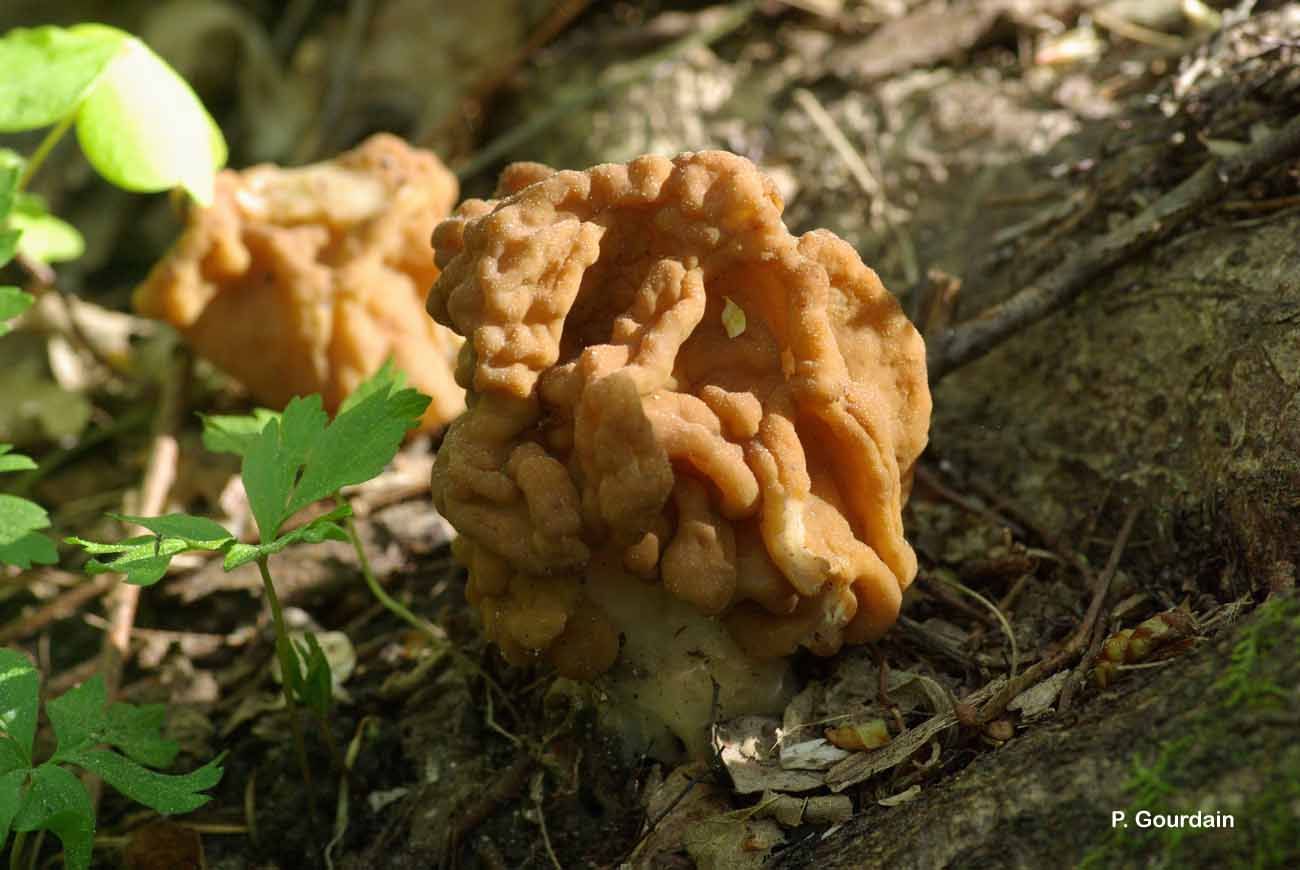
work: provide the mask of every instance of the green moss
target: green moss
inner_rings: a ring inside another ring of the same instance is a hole
[[[1223,866],[1268,870],[1300,866],[1300,745],[1287,748],[1280,757],[1265,744],[1253,746],[1241,729],[1242,708],[1249,716],[1268,715],[1295,695],[1276,681],[1300,656],[1300,602],[1277,599],[1261,607],[1251,625],[1239,634],[1224,672],[1214,685],[1208,706],[1184,723],[1182,736],[1162,742],[1153,753],[1135,754],[1124,790],[1131,796],[1126,811],[1132,820],[1142,809],[1154,813],[1221,812],[1233,815],[1234,829],[1117,828],[1084,856],[1081,868]],[[1202,789],[1208,771],[1268,771],[1264,785],[1230,806],[1213,794],[1202,794],[1199,803],[1193,799]]]

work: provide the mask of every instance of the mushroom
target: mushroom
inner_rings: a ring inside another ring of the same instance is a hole
[[[429,239],[435,224],[448,215],[457,194],[457,180],[431,152],[413,148],[395,136],[380,133],[331,161],[290,169],[264,164],[239,172],[226,170],[218,175],[213,205],[191,210],[186,231],[134,294],[134,305],[142,314],[169,322],[205,357],[243,383],[258,400],[279,408],[294,396],[320,392],[330,412],[390,355],[412,385],[433,397],[420,425],[425,429],[440,428],[464,408],[463,391],[455,384],[450,367],[462,340],[450,331],[428,320],[422,310],[427,290],[437,275]]]
[[[822,656],[879,637],[893,623],[917,565],[900,517],[915,461],[925,446],[931,406],[922,340],[894,299],[849,245],[826,230],[793,237],[780,219],[783,205],[772,181],[744,157],[712,150],[557,173],[532,163],[506,169],[496,200],[467,200],[433,235],[440,275],[427,300],[432,317],[464,336],[455,375],[467,392],[468,411],[448,429],[432,472],[434,505],[460,532],[456,550],[469,568],[468,597],[481,614],[485,632],[512,663],[546,660],[562,675],[586,681],[614,668],[607,686],[623,719],[656,719],[698,753],[715,704],[727,715],[780,710],[793,687],[786,658],[802,646]]]

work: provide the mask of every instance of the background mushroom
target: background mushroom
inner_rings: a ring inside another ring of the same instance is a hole
[[[279,408],[294,396],[320,392],[331,411],[390,355],[413,384],[433,399],[421,422],[424,429],[440,428],[463,408],[463,393],[453,382],[450,366],[460,339],[423,316],[421,309],[427,289],[437,275],[428,240],[435,224],[448,214],[458,192],[455,178],[431,152],[413,148],[395,136],[380,134],[332,160],[290,170],[267,164],[219,174],[213,206],[192,209],[184,235],[135,292],[136,309],[177,327],[198,352],[243,383],[258,400]]]

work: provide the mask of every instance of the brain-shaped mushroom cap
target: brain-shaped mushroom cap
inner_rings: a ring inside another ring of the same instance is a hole
[[[258,400],[279,407],[294,396],[320,392],[331,411],[390,355],[413,384],[433,398],[421,424],[425,428],[439,428],[463,409],[463,391],[455,384],[451,369],[461,339],[423,314],[426,291],[437,275],[429,239],[435,225],[449,214],[457,194],[456,179],[431,152],[415,149],[393,135],[379,134],[331,161],[288,170],[270,164],[218,174],[213,205],[191,209],[187,231],[134,294],[137,311],[173,324],[200,353],[243,383]]]
[[[917,567],[900,519],[913,465],[926,443],[931,406],[922,339],[874,274],[848,244],[824,230],[794,238],[781,221],[782,203],[771,180],[741,156],[713,151],[558,172],[527,163],[506,170],[496,201],[468,200],[433,236],[441,273],[427,301],[432,316],[466,338],[455,373],[468,392],[468,410],[449,430],[434,465],[434,504],[461,533],[457,550],[470,569],[468,596],[480,610],[487,634],[516,662],[544,656],[564,675],[588,679],[614,663],[621,628],[601,605],[601,584],[632,574],[723,622],[745,653],[761,658],[787,655],[802,645],[821,655],[880,636],[893,622]]]

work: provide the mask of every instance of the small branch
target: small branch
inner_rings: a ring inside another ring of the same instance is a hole
[[[1272,136],[1245,147],[1234,156],[1210,162],[1121,227],[1094,240],[1032,284],[980,314],[937,335],[928,342],[928,366],[930,383],[935,384],[954,370],[986,354],[1014,334],[1068,305],[1102,274],[1168,236],[1184,222],[1204,210],[1215,206],[1228,192],[1268,170],[1300,155],[1300,116],[1295,117]]]
[[[1091,603],[1080,626],[1054,655],[1041,660],[1016,678],[1008,680],[978,712],[973,724],[985,725],[1002,714],[1010,701],[1027,689],[1037,684],[1073,662],[1088,647],[1120,560],[1129,540],[1138,512],[1137,506],[1133,506],[1127,512],[1106,564],[1094,583]]]

